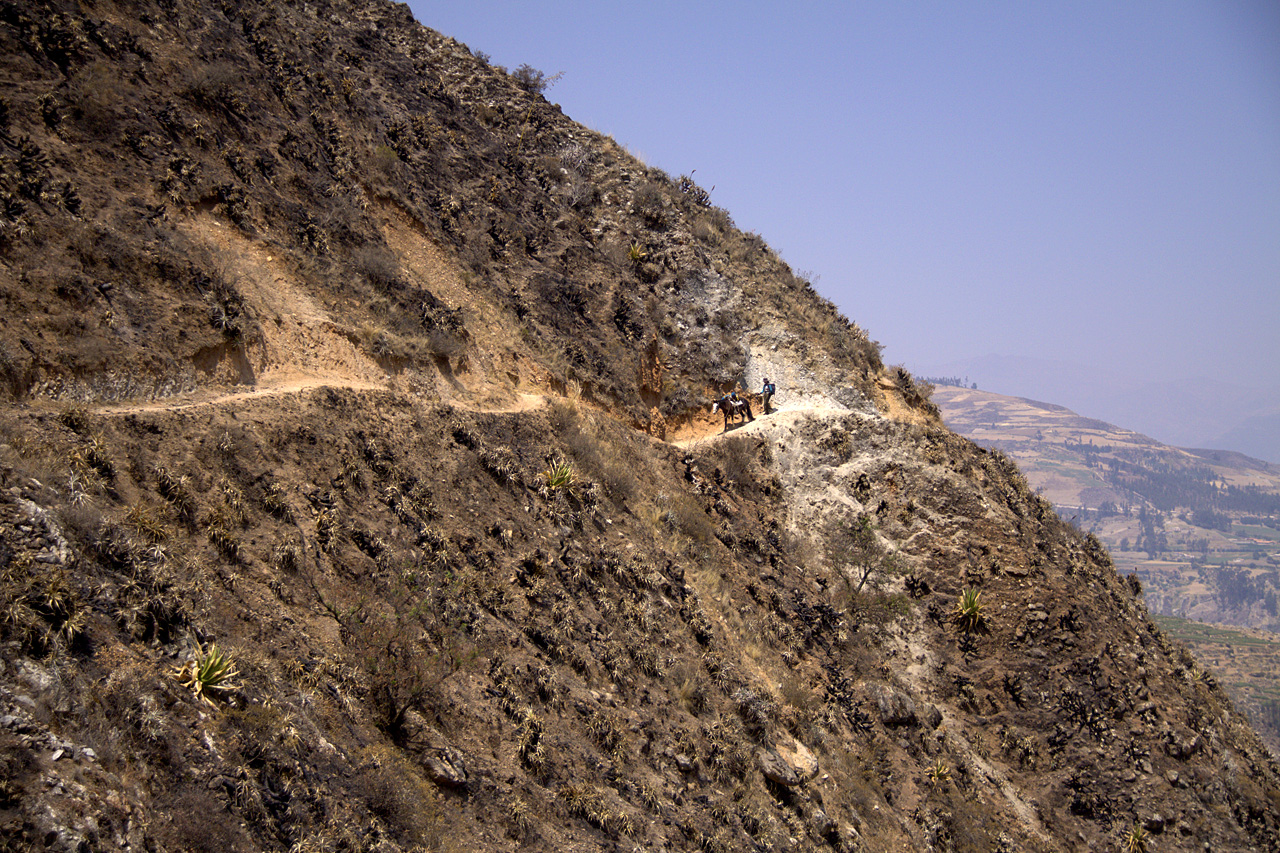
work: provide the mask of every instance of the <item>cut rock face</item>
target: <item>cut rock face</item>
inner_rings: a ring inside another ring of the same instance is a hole
[[[803,783],[815,777],[819,768],[816,756],[802,744],[791,738],[772,747],[762,747],[757,754],[762,774],[769,780],[781,785],[792,787]]]

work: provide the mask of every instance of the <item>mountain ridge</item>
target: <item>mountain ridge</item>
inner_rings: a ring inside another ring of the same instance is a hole
[[[1156,381],[1115,366],[1083,364],[1025,357],[989,355],[915,369],[918,375],[968,377],[985,389],[1012,396],[1066,401],[1073,410],[1094,412],[1110,423],[1139,425],[1141,430],[1171,445],[1237,448],[1263,459],[1280,459],[1274,424],[1280,405],[1280,388],[1248,388],[1235,385],[1218,375],[1190,376],[1174,381]]]
[[[372,851],[557,849],[862,850],[1260,849],[1280,841],[1280,767],[1210,675],[1151,622],[1135,579],[1121,577],[1103,546],[1056,515],[1009,460],[945,429],[923,383],[880,360],[879,347],[691,181],[649,168],[545,101],[536,69],[507,73],[381,0],[258,2],[0,2],[0,297],[11,320],[0,327],[0,768],[0,837],[8,849]],[[747,427],[725,423],[709,403],[736,387],[757,407]],[[779,385],[773,416],[752,392],[767,375]]]

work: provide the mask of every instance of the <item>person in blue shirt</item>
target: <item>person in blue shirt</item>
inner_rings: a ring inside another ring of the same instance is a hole
[[[762,395],[763,399],[763,410],[765,414],[771,414],[773,411],[770,403],[771,399],[775,392],[775,385],[771,382],[769,378],[765,377],[763,381]]]

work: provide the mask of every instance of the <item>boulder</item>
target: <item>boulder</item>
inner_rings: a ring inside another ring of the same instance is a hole
[[[446,746],[438,749],[431,750],[423,755],[423,766],[429,779],[439,786],[453,788],[465,788],[469,782],[463,754],[455,748]]]
[[[887,726],[919,725],[919,718],[916,704],[907,693],[889,685],[878,684],[870,686],[869,693],[879,712],[881,721]]]
[[[811,779],[818,773],[818,762],[816,756],[802,744],[790,738],[771,747],[761,747],[756,754],[762,774],[768,779],[778,784],[790,787],[798,785]]]

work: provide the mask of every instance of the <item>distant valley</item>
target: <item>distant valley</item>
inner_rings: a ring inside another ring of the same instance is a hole
[[[1260,633],[1280,634],[1280,467],[1238,453],[1171,447],[1134,431],[1083,416],[1062,406],[939,383],[932,396],[949,427],[989,449],[998,449],[1015,460],[1034,489],[1053,503],[1063,517],[1096,536],[1109,549],[1120,574],[1134,573],[1141,581],[1148,606],[1169,632],[1183,641],[1221,679],[1276,749],[1280,737],[1280,637]],[[1254,629],[1252,633],[1206,630],[1195,623],[1218,623]]]
[[[999,389],[1008,396],[1052,401],[1078,412],[1149,435],[1175,446],[1228,448],[1272,463],[1280,462],[1280,386],[1249,386],[1235,382],[1229,372],[1162,380],[1146,377],[1121,367],[1107,367],[1032,357],[989,355],[936,365],[910,365],[915,375],[959,377],[972,378],[981,389]]]
[[[932,395],[948,426],[988,448],[1000,449],[1017,461],[1033,487],[1082,529],[1095,534],[1110,550],[1121,572],[1135,571],[1143,581],[1149,606],[1155,613],[1280,631],[1277,607],[1280,574],[1280,466],[1231,452],[1170,447],[1139,433],[1084,416],[1058,405],[941,384]]]

